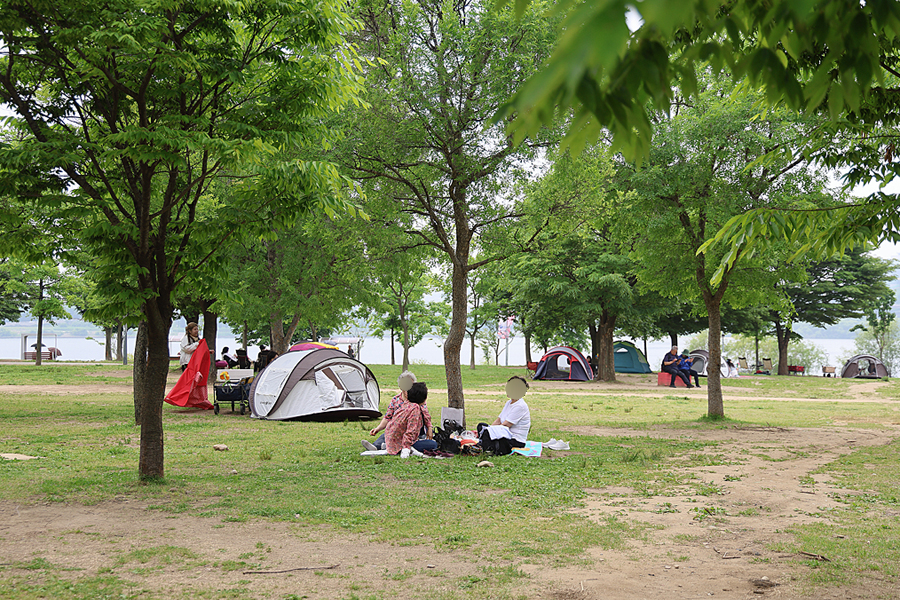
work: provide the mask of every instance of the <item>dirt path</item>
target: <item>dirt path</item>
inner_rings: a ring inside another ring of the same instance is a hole
[[[595,427],[569,428],[572,434],[618,437],[649,436],[665,439],[716,441],[721,467],[684,467],[675,462],[670,468],[696,477],[706,490],[705,495],[688,486],[664,496],[646,497],[629,488],[594,488],[576,513],[603,523],[611,514],[622,520],[649,524],[645,539],[632,541],[625,551],[588,550],[588,562],[555,567],[528,563],[516,566],[529,575],[513,584],[510,597],[564,600],[607,600],[715,598],[803,598],[800,582],[792,578],[806,567],[797,564],[797,556],[771,551],[772,543],[790,540],[783,530],[792,525],[825,521],[828,509],[839,505],[834,496],[849,494],[822,475],[810,477],[809,472],[859,448],[887,444],[900,436],[900,426],[883,422],[884,429],[839,429],[738,428],[707,430],[655,429],[648,431]],[[435,551],[430,543],[408,546],[382,544],[327,528],[263,522],[239,523],[152,510],[144,503],[121,498],[93,506],[49,504],[23,505],[0,500],[0,564],[28,562],[38,558],[74,571],[53,571],[61,577],[79,578],[110,573],[162,597],[184,597],[185,590],[204,591],[205,597],[278,598],[456,598],[462,588],[478,586],[478,598],[497,598],[485,573],[485,562],[464,551]],[[70,386],[0,386],[0,394],[51,394],[60,395],[131,394],[131,385],[102,384]],[[852,587],[816,591],[814,598],[900,598],[900,590],[872,578]],[[589,388],[567,389],[570,394],[627,394],[633,385],[591,384]],[[872,382],[855,387],[853,397],[827,402],[872,402]],[[502,389],[496,393],[479,391],[466,395],[474,401],[500,402]],[[150,549],[177,554],[171,557],[142,558],[140,551]],[[532,388],[529,394],[560,393],[553,385]],[[7,569],[6,576],[34,577],[28,569]],[[704,390],[679,390],[679,394],[706,396]],[[634,393],[656,394],[649,384]],[[729,389],[729,401],[743,398]],[[801,401],[796,397],[770,400]]]
[[[586,427],[569,429],[573,434],[605,436],[650,436],[667,439],[718,441],[724,466],[680,468],[715,492],[704,496],[687,487],[667,496],[644,497],[627,488],[590,489],[588,501],[574,512],[599,521],[609,516],[653,526],[644,541],[634,541],[626,551],[589,550],[593,564],[551,568],[534,564],[519,566],[528,576],[515,591],[521,597],[566,600],[631,600],[639,598],[801,598],[799,584],[792,579],[798,557],[771,551],[771,543],[789,539],[781,532],[790,525],[821,521],[825,510],[839,505],[832,496],[849,492],[834,487],[826,476],[809,477],[809,472],[861,447],[885,444],[900,436],[899,429],[877,430],[750,428],[705,431],[658,429],[649,432],[609,428]],[[483,562],[462,551],[433,552],[431,545],[405,546],[372,543],[361,537],[331,530],[265,522],[231,523],[216,519],[161,513],[122,498],[94,506],[48,504],[29,506],[0,502],[5,519],[0,524],[0,547],[4,564],[41,558],[85,576],[111,570],[117,575],[163,595],[187,588],[202,590],[246,590],[241,597],[345,598],[351,595],[404,598],[452,597],[462,584],[484,577]],[[816,592],[816,598],[900,597],[900,591],[873,580],[863,587]],[[131,552],[160,547],[187,548],[191,554],[148,568]],[[312,569],[273,574],[249,574],[245,571],[275,571],[299,568]],[[486,583],[483,598],[493,597]]]

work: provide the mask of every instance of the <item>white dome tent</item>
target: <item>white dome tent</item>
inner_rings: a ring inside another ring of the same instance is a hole
[[[276,358],[255,378],[249,393],[251,414],[255,418],[270,420],[306,419],[311,420],[340,420],[354,418],[376,418],[382,416],[379,409],[380,391],[375,377],[365,365],[339,350],[326,348],[305,351],[289,352]]]

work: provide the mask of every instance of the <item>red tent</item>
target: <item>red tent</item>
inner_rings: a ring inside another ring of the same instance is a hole
[[[213,409],[213,405],[208,400],[208,393],[207,384],[210,365],[210,355],[206,341],[201,339],[186,368],[173,388],[165,398],[166,402],[176,406],[209,410]]]

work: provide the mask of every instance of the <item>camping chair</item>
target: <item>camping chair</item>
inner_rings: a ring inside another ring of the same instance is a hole
[[[773,364],[771,358],[763,358],[762,361],[763,363],[762,368],[762,372],[768,375],[772,374],[774,370]]]
[[[738,357],[739,368],[749,372],[750,370],[746,357]]]
[[[247,354],[246,350],[242,349],[236,349],[236,356],[238,363],[238,368],[243,369],[252,369],[252,365]]]

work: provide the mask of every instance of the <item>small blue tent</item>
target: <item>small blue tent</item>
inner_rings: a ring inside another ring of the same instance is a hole
[[[643,353],[632,343],[627,341],[620,340],[613,343],[614,351],[614,366],[615,372],[622,373],[653,373]]]

